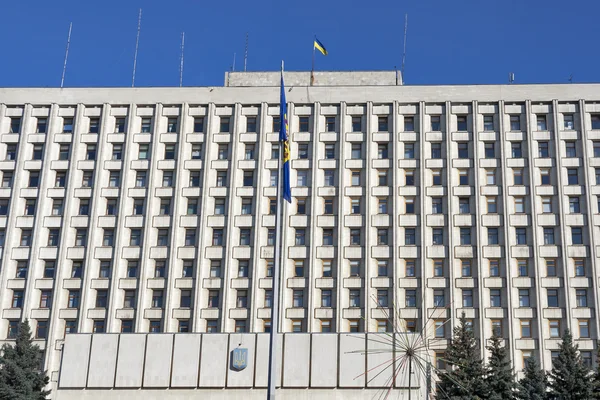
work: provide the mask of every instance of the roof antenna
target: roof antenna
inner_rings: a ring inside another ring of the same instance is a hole
[[[180,76],[179,87],[182,87],[183,83],[183,79],[184,59],[184,42],[185,34],[186,33],[182,32],[181,37],[181,46],[180,65]]]
[[[134,56],[133,72],[132,79],[132,88],[133,86],[134,88],[137,63],[137,59],[139,44],[140,33],[141,25],[142,10],[140,7],[139,12],[138,23],[136,40],[136,44]]]
[[[64,84],[65,77],[69,50],[71,37],[72,27],[72,21],[70,24],[68,36],[66,49],[64,62],[61,80],[61,86],[59,87],[63,88]]]
[[[249,37],[248,32],[246,32],[245,48],[244,61],[244,72],[246,72],[247,68],[248,49],[248,45]]]
[[[509,84],[513,84],[515,79],[515,74],[511,72],[510,74],[509,72]]]
[[[234,72],[235,72],[236,57],[236,53],[234,52],[233,58],[233,62],[231,67],[231,71]]]
[[[406,58],[406,46],[407,36],[408,18],[408,14],[405,14],[404,38],[404,43],[402,60],[401,71],[401,84],[404,84],[405,62]]]
[[[570,74],[569,79],[568,78],[569,83],[572,83],[573,79],[573,74]]]

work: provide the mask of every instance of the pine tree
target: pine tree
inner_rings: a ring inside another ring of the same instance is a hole
[[[40,350],[38,346],[33,343],[29,324],[27,320],[19,325],[19,332],[17,337],[15,346],[6,343],[2,347],[0,357],[0,400],[40,400],[45,399],[50,392],[43,389],[48,384],[49,379],[44,372],[40,370]]]
[[[550,379],[549,384],[551,397],[563,400],[587,400],[592,398],[592,378],[590,369],[585,366],[578,351],[578,346],[573,344],[573,337],[567,328],[559,348],[559,355],[553,362],[553,367],[549,375]]]
[[[548,398],[547,391],[547,378],[545,373],[539,366],[537,362],[534,358],[529,358],[526,363],[525,369],[523,371],[525,376],[519,381],[518,386],[517,394],[516,398],[520,400],[544,400]]]
[[[464,313],[460,317],[458,326],[454,327],[453,338],[446,351],[446,356],[447,370],[439,374],[439,381],[437,384],[436,395],[436,399],[469,400],[486,399],[488,396],[488,391],[484,380],[485,370],[480,355],[480,350],[471,328],[467,323]]]
[[[495,335],[491,339],[491,343],[487,348],[490,352],[490,356],[488,360],[487,373],[485,380],[489,390],[489,400],[511,400],[515,399],[515,391],[516,387],[515,376],[505,347],[502,346],[502,339]]]
[[[593,374],[592,389],[593,392],[592,397],[594,399],[600,399],[600,342],[598,342],[597,345],[596,369]]]

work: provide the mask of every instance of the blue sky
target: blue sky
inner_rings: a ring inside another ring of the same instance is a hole
[[[516,83],[566,82],[572,73],[574,82],[600,82],[600,53],[598,49],[600,0],[382,0],[378,1],[342,0],[237,0],[221,1],[199,0],[107,0],[99,1],[77,0],[2,0],[0,34],[3,39],[0,67],[0,86],[59,86],[69,22],[74,22],[65,86],[130,86],[139,7],[143,9],[136,86],[177,86],[179,81],[179,48],[181,31],[186,33],[184,86],[222,85],[224,72],[231,67],[234,51],[237,55],[236,70],[243,69],[245,32],[249,33],[248,70],[278,70],[282,58],[288,70],[310,70],[313,38],[315,33],[331,53],[326,57],[317,54],[316,70],[383,70],[401,66],[404,16],[408,12],[409,23],[405,80],[407,84],[473,84],[506,83],[509,71],[516,73]]]

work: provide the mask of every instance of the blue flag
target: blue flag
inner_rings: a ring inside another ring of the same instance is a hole
[[[290,149],[288,131],[287,104],[285,95],[284,80],[282,71],[281,80],[280,105],[280,132],[279,139],[283,149],[283,161],[282,165],[283,173],[283,190],[282,195],[283,199],[291,203],[290,169]]]

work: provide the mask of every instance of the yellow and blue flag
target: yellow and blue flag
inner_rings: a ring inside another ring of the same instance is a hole
[[[283,172],[283,191],[282,195],[283,199],[291,203],[290,169],[290,149],[288,131],[287,106],[284,84],[283,73],[282,71],[281,78],[280,107],[280,132],[279,139],[283,148],[283,162],[282,166]]]
[[[314,48],[318,50],[324,55],[328,55],[328,53],[324,45],[315,37],[314,42]]]

